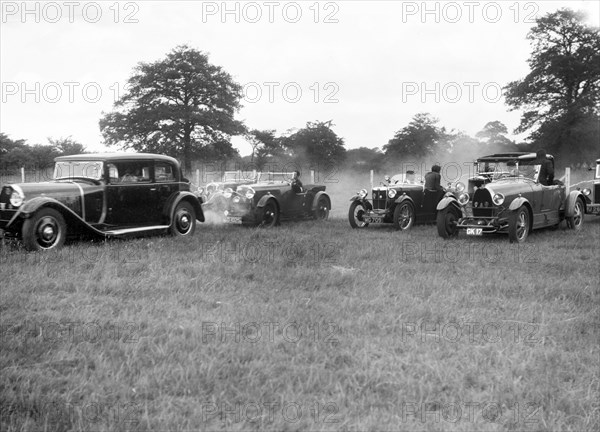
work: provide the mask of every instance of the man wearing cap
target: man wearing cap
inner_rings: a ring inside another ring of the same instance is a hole
[[[441,167],[436,164],[432,166],[431,171],[425,175],[425,183],[424,187],[429,190],[436,191],[442,191],[444,190],[441,184],[441,177],[440,173]]]

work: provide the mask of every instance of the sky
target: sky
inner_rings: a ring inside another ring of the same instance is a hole
[[[518,126],[521,112],[507,110],[500,88],[530,72],[527,62],[532,47],[526,37],[536,18],[564,7],[588,12],[588,24],[599,26],[600,1],[555,1],[312,1],[227,1],[109,1],[1,2],[0,41],[0,131],[13,139],[25,139],[30,144],[46,144],[48,138],[71,137],[93,151],[106,151],[98,124],[103,113],[110,112],[137,63],[163,59],[174,47],[185,44],[208,54],[210,62],[223,68],[244,88],[243,106],[236,116],[251,129],[275,129],[279,135],[305,126],[308,121],[332,121],[334,131],[343,138],[347,149],[382,147],[419,112],[427,112],[438,118],[440,126],[474,135],[489,121],[501,120],[511,132]],[[231,140],[242,155],[250,154],[251,148],[241,137]],[[527,136],[510,134],[520,142]]]

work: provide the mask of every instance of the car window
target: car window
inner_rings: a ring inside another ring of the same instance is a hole
[[[155,166],[155,176],[156,182],[175,182],[175,177],[173,167],[169,164],[165,162],[157,162]]]
[[[148,183],[151,181],[150,172],[150,163],[145,161],[126,161],[124,162],[115,162],[114,164],[109,164],[109,176],[112,183],[126,184],[135,183]],[[111,173],[111,165],[114,167]]]
[[[596,179],[600,179],[600,163],[598,163],[596,167],[596,172],[595,177]]]

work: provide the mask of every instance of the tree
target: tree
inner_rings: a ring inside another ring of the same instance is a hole
[[[485,144],[484,148],[491,152],[507,152],[516,150],[516,144],[504,135],[508,133],[508,130],[505,124],[499,121],[487,122],[482,130],[477,133],[476,137],[481,140]]]
[[[128,81],[127,91],[114,105],[115,111],[104,115],[100,122],[100,127],[106,143],[142,151],[162,153],[183,159],[186,170],[190,170],[192,159],[199,158],[210,161],[222,160],[234,156],[238,152],[229,144],[230,136],[243,133],[244,125],[232,117],[239,110],[242,88],[221,67],[210,64],[206,54],[184,45],[176,47],[164,59],[151,63],[139,63]]]
[[[86,148],[80,143],[74,140],[70,136],[66,138],[60,138],[56,139],[48,137],[49,144],[61,155],[65,156],[68,155],[81,154],[86,152]]]
[[[438,119],[432,117],[427,113],[420,113],[415,115],[411,122],[404,128],[396,132],[394,136],[383,148],[387,157],[399,159],[400,158],[413,157],[417,158],[427,156],[439,149],[440,144],[448,138],[445,128],[436,126]]]
[[[331,129],[332,125],[331,121],[324,122],[316,121],[314,122],[307,122],[306,127],[301,129],[289,136],[282,139],[282,145],[297,163],[307,162],[313,166],[338,164],[344,161],[346,154],[346,150],[344,147],[344,140],[341,138]]]
[[[254,129],[245,136],[252,145],[253,151],[251,158],[251,162],[255,164],[258,169],[262,169],[267,162],[275,162],[283,157],[285,153],[285,150],[282,143],[282,137],[275,137],[275,130],[260,130]],[[279,162],[283,162],[280,159]]]
[[[600,101],[600,34],[598,29],[583,24],[584,14],[567,9],[561,9],[536,20],[536,26],[532,28],[527,37],[532,42],[533,50],[528,61],[531,71],[524,79],[511,82],[504,88],[506,101],[512,110],[524,109],[520,125],[516,131],[521,132],[532,130],[530,137],[537,147],[544,147],[550,152],[557,154],[566,161],[575,162],[582,158],[593,157],[599,142],[600,136],[593,133],[599,120],[598,105]]]

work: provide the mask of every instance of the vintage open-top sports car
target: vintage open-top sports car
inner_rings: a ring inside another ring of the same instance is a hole
[[[467,235],[476,236],[493,233],[507,233],[511,242],[524,242],[533,229],[556,226],[565,219],[570,228],[578,230],[582,227],[585,210],[584,195],[579,191],[568,192],[568,188],[560,181],[556,180],[550,185],[542,185],[538,180],[541,163],[534,153],[515,152],[489,155],[476,160],[476,175],[469,179],[468,190],[457,194],[448,194],[437,204],[437,227],[439,235],[444,238],[455,236],[461,231],[465,231]],[[545,157],[554,165],[554,159],[550,154]]]
[[[595,176],[593,180],[593,184],[581,190],[585,200],[585,212],[588,214],[593,214],[600,215],[600,159],[597,159],[595,168],[591,168],[590,170],[595,170]]]
[[[256,183],[238,185],[235,190],[231,187],[217,193],[222,197],[215,196],[214,199],[225,199],[226,206],[220,214],[225,222],[245,225],[271,227],[277,225],[283,220],[289,219],[312,218],[319,220],[327,220],[331,207],[331,199],[325,191],[326,186],[317,184],[305,184],[300,192],[293,190],[292,185],[293,173],[260,172]]]
[[[204,221],[201,202],[190,190],[190,182],[182,176],[179,163],[171,157],[153,154],[122,154],[87,154],[56,157],[53,180],[48,182],[9,184],[4,186],[0,193],[0,229],[4,231],[6,236],[20,238],[28,250],[46,250],[60,247],[68,235],[92,234],[104,237],[114,237],[143,232],[168,232],[181,237],[194,234],[196,220]]]
[[[350,225],[354,228],[364,228],[370,224],[383,223],[392,223],[397,230],[408,230],[416,223],[433,223],[436,219],[436,206],[444,194],[445,190],[427,190],[421,182],[408,180],[404,174],[398,174],[390,178],[386,176],[384,181],[378,186],[372,188],[372,199],[368,200],[368,191],[363,189],[350,199],[351,203],[348,215]]]
[[[226,171],[222,173],[221,181],[215,182],[211,182],[203,186],[197,188],[196,195],[202,198],[204,205],[207,204],[217,191],[223,191],[228,188],[234,189],[239,185],[256,183],[259,174],[255,171],[244,171],[238,170],[236,171]]]

